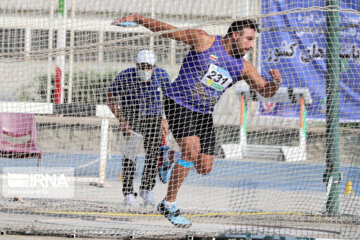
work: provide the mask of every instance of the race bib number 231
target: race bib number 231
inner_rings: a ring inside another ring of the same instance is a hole
[[[212,88],[218,91],[223,91],[233,81],[228,71],[222,68],[215,65],[216,64],[211,63],[208,70],[203,77],[201,81],[201,82],[207,86]]]

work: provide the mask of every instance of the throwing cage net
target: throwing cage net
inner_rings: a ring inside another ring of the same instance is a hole
[[[360,61],[360,4],[356,1],[261,0],[251,1],[224,0],[192,1],[188,0],[116,1],[53,0],[49,1],[3,0],[0,4],[0,138],[2,178],[0,230],[4,233],[97,237],[176,239],[187,237],[257,239],[272,237],[295,238],[360,239],[360,156],[357,148],[360,142],[360,86],[358,82]],[[176,203],[183,217],[192,224],[188,229],[175,226],[178,213],[171,215],[159,211],[159,203],[167,196],[167,202],[174,202],[175,183],[184,180],[176,195]],[[159,178],[159,169],[165,161],[159,146],[167,146],[175,158],[168,181]],[[152,70],[151,57],[141,62],[138,55],[141,50],[153,50],[157,69],[150,79],[142,80],[140,70]],[[124,27],[112,20],[135,14],[149,20]],[[258,24],[258,32],[247,25],[227,35],[230,24],[250,19]],[[127,121],[129,128],[124,130],[124,125],[109,108],[109,91],[116,108]],[[130,184],[128,190],[135,198],[126,200],[124,184]],[[169,126],[167,132],[160,127],[164,115]],[[151,19],[176,27],[170,28],[165,25],[152,26]],[[281,72],[281,79],[275,80],[274,68]]]

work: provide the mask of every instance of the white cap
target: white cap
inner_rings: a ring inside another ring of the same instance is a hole
[[[147,63],[151,65],[155,65],[157,60],[156,57],[155,53],[151,50],[143,50],[141,51],[140,51],[136,59],[136,63]]]

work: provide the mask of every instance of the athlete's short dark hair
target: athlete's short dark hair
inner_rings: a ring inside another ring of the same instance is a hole
[[[254,30],[255,32],[259,32],[259,27],[255,20],[247,19],[244,20],[236,21],[231,24],[226,34],[226,36],[230,35],[235,32],[237,32],[241,33],[244,28],[250,28]]]

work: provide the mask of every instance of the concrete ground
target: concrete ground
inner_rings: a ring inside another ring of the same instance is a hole
[[[188,236],[218,237],[227,233],[256,233],[273,236],[287,236],[308,237],[328,239],[342,239],[344,233],[354,236],[360,236],[360,226],[347,220],[339,218],[334,220],[315,215],[305,215],[305,209],[314,213],[321,211],[321,204],[323,200],[323,194],[305,193],[300,194],[289,191],[273,191],[265,189],[236,189],[221,187],[201,187],[185,184],[178,201],[185,215],[191,219],[193,226],[188,229],[175,228],[152,207],[139,206],[138,208],[130,208],[122,205],[122,199],[119,182],[109,182],[109,186],[105,188],[94,187],[84,183],[77,183],[77,194],[74,199],[67,201],[56,201],[23,199],[22,201],[11,201],[7,199],[1,199],[0,204],[6,210],[0,213],[0,227],[5,233],[7,228],[11,229],[7,235],[1,235],[0,239],[67,239],[74,233],[77,239],[88,237],[99,240],[102,236],[112,239],[150,239],[164,239],[160,236],[169,236],[165,239],[184,239]],[[165,194],[166,186],[158,184],[156,188],[156,201],[159,202]],[[19,230],[23,233],[58,235],[63,237],[20,236],[12,234]],[[348,197],[349,203],[360,202],[355,197]],[[353,212],[359,211],[353,208]]]

